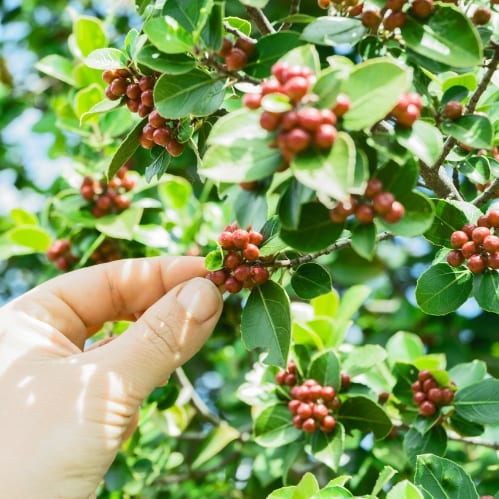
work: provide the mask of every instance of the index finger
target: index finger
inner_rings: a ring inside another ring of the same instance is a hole
[[[169,290],[185,280],[204,275],[208,272],[204,265],[204,259],[199,257],[176,257],[163,256],[157,257],[120,260],[74,271],[55,278],[44,283],[11,302],[6,307],[27,313],[32,317],[52,326],[61,332],[81,349],[91,330],[95,330],[105,322],[129,318],[143,312],[158,300]]]

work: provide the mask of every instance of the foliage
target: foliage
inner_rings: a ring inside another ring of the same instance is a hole
[[[51,15],[40,6],[1,7],[2,24],[22,22],[32,27],[23,47],[36,53],[37,86],[24,86],[7,70],[12,61],[0,59],[1,128],[33,108],[42,110],[32,132],[51,136],[50,159],[67,163],[48,186],[43,186],[23,164],[14,141],[2,132],[0,151],[5,169],[14,171],[17,189],[37,193],[44,200],[38,211],[18,206],[0,217],[3,299],[63,271],[119,258],[172,254],[204,255],[210,272],[223,271],[229,252],[219,237],[233,221],[263,234],[256,265],[267,267],[272,279],[237,293],[225,293],[224,314],[214,334],[195,361],[188,363],[166,386],[157,388],[143,404],[139,428],[123,447],[98,490],[98,497],[247,497],[292,498],[373,497],[400,498],[477,497],[499,491],[496,451],[499,447],[498,270],[494,242],[474,241],[485,266],[478,269],[463,258],[454,266],[447,255],[462,248],[450,240],[469,223],[488,228],[494,238],[499,182],[498,15],[496,2],[430,2],[431,14],[419,16],[414,2],[373,2],[162,1],[138,0],[124,9],[105,11],[86,2],[62,16],[65,2],[50,2]],[[314,400],[334,418],[334,426],[308,432],[290,408],[307,379],[335,390],[330,406],[323,395]],[[283,124],[304,109],[322,118],[320,124]],[[128,323],[107,324],[97,336],[120,334]],[[383,22],[369,25],[365,12],[380,10]],[[477,22],[479,9],[490,11],[490,20]],[[403,14],[403,22],[392,29],[393,13]],[[21,287],[7,285],[20,272]],[[55,25],[56,38],[39,21]],[[324,123],[329,135],[315,134]],[[390,201],[385,210],[378,193]],[[426,410],[418,397],[433,405]]]

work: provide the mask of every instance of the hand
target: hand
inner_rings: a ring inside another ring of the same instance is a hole
[[[133,430],[138,409],[143,399],[157,386],[165,382],[173,371],[196,353],[210,335],[221,313],[222,299],[215,285],[201,276],[206,274],[203,259],[191,257],[158,257],[146,259],[123,260],[71,272],[40,285],[0,309],[0,473],[1,495],[10,499],[83,499],[93,494],[124,440]],[[83,351],[85,340],[99,329],[105,321],[136,320],[123,335],[97,348]]]

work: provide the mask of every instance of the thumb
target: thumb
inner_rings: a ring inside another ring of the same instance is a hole
[[[111,342],[97,349],[84,353],[86,362],[96,362],[100,367],[117,374],[124,382],[133,395],[140,399],[144,398],[157,386],[165,382],[174,370],[188,360],[201,348],[212,332],[222,311],[223,300],[218,289],[209,279],[198,277],[185,282],[172,289],[148,309],[144,313],[126,332]]]

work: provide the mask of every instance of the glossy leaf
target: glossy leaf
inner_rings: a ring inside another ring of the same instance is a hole
[[[461,389],[465,387],[479,382],[483,380],[487,373],[487,366],[484,361],[476,359],[470,362],[458,364],[449,369],[449,375],[451,380],[455,382],[458,388]]]
[[[95,225],[96,229],[109,237],[113,238],[131,240],[134,238],[134,234],[142,216],[143,210],[142,208],[131,207],[119,214],[120,215],[101,217]]]
[[[472,480],[462,467],[456,463],[448,459],[429,454],[423,454],[417,457],[416,470],[414,481],[415,485],[421,488],[424,499],[458,499],[478,499],[478,494]]]
[[[494,133],[492,124],[488,117],[474,114],[472,115],[464,115],[454,121],[448,120],[441,123],[441,128],[444,133],[453,137],[461,143],[468,146],[479,149],[483,148],[487,149],[491,147]]]
[[[188,52],[194,47],[194,40],[192,34],[180,25],[175,19],[168,16],[156,17],[149,20],[143,26],[144,31],[153,45],[154,45],[162,52],[169,54],[176,54]]]
[[[286,365],[290,343],[291,327],[289,300],[287,294],[281,286],[271,280],[263,285],[255,287],[252,291],[243,310],[241,321],[241,329],[242,339],[247,349],[251,350],[258,348],[268,352],[264,360],[265,364],[282,366]]]
[[[440,456],[444,456],[447,448],[447,434],[445,429],[440,426],[433,426],[431,430],[423,434],[413,427],[410,428],[404,437],[404,449],[411,461],[415,462],[418,455],[422,454],[431,453]]]
[[[332,286],[331,277],[328,271],[322,266],[313,262],[300,265],[293,274],[291,278],[291,285],[298,296],[304,299],[311,299],[330,292]]]
[[[73,74],[74,65],[72,61],[66,58],[56,54],[51,54],[39,60],[35,65],[36,69],[50,76],[73,86],[75,85],[75,81]]]
[[[473,295],[482,309],[498,314],[499,314],[499,273],[493,270],[493,271],[475,275],[473,282]]]
[[[102,22],[97,18],[86,16],[81,16],[76,18],[73,24],[73,31],[75,42],[83,57],[87,57],[95,50],[101,48],[106,48],[108,41]]]
[[[137,60],[138,63],[155,71],[159,71],[166,74],[175,75],[187,73],[193,69],[196,65],[194,59],[184,54],[164,54],[151,44],[142,48],[138,55]]]
[[[29,248],[35,252],[45,252],[49,247],[52,239],[50,235],[47,231],[40,227],[32,225],[21,224],[13,228],[5,234],[8,240],[17,245]]]
[[[359,224],[353,229],[351,239],[352,248],[362,257],[370,261],[373,257],[376,246],[376,226],[371,222],[370,224]]]
[[[355,348],[350,352],[348,354],[342,365],[342,369],[352,377],[367,372],[375,366],[384,362],[387,357],[387,353],[385,349],[378,345],[363,345]]]
[[[296,440],[301,436],[302,432],[292,425],[289,409],[284,405],[278,404],[266,408],[257,416],[254,422],[254,429],[255,441],[260,445],[264,447],[279,447],[290,443]]]
[[[315,380],[322,385],[332,386],[339,390],[340,386],[340,366],[338,358],[333,350],[328,350],[313,357],[307,373],[307,377]]]
[[[417,282],[416,291],[416,299],[418,304],[425,313],[432,315],[444,315],[454,311],[466,301],[472,289],[472,275],[467,269],[465,270],[454,268],[445,263],[439,263],[432,266],[421,275]]]
[[[87,66],[95,69],[108,70],[121,68],[125,68],[127,65],[127,59],[125,54],[120,50],[113,48],[100,48],[93,51],[86,57],[84,62]]]
[[[462,226],[470,221],[464,212],[455,204],[445,200],[439,199],[434,201],[435,215],[431,227],[423,234],[427,239],[433,243],[449,248],[453,247],[450,244],[450,237],[453,232],[457,230],[461,230]]]
[[[332,46],[344,44],[349,44],[354,45],[365,34],[366,29],[358,19],[345,17],[338,17],[327,16],[315,18],[315,21],[307,25],[304,29],[301,36],[305,41],[320,45]]]
[[[477,383],[473,384],[457,391],[454,398],[454,404],[457,414],[465,419],[475,423],[484,424],[499,424],[499,380],[495,379],[487,379]]]
[[[414,484],[407,480],[402,480],[404,481],[398,483],[393,487],[389,491],[386,496],[386,499],[424,499],[422,494]]]
[[[419,159],[428,165],[433,165],[439,158],[443,149],[443,141],[442,136],[438,129],[432,125],[418,119],[411,128],[401,129],[397,127],[396,136],[397,142],[415,155]]]
[[[316,459],[335,471],[339,468],[340,459],[343,453],[345,436],[345,429],[341,423],[337,423],[335,430],[331,433],[324,433],[320,431],[316,431],[311,437],[310,444],[306,446],[306,450],[313,455],[315,459]]]
[[[455,6],[439,4],[435,6],[433,13],[428,19],[420,20],[408,16],[404,25],[401,29],[403,40],[411,50],[434,61],[458,68],[464,68],[480,64],[482,59],[482,47],[479,35],[468,17]]]

